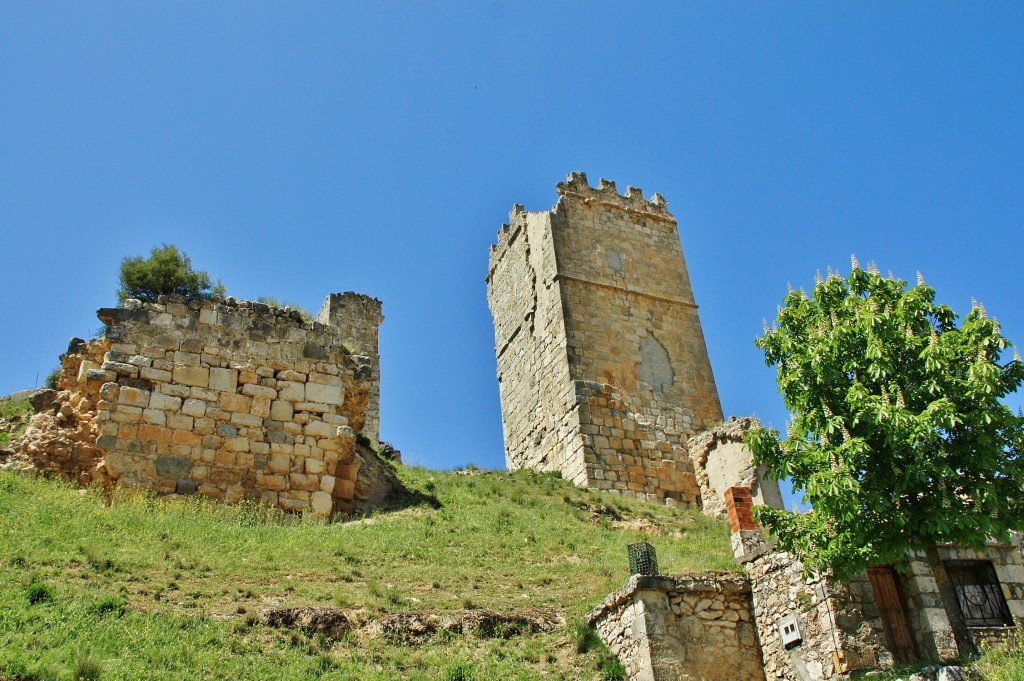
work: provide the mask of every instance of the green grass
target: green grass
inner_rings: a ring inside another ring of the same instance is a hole
[[[983,681],[1024,681],[1024,635],[1019,630],[1016,634],[1008,639],[1004,644],[998,645],[983,646],[981,657],[972,665]]]
[[[287,307],[298,311],[304,322],[311,322],[314,318],[313,313],[303,306],[287,301],[283,301],[277,298],[264,296],[260,296],[255,301],[259,303],[282,309]]]
[[[322,523],[310,518],[285,517],[255,506],[221,507],[197,500],[169,501],[120,491],[112,499],[39,478],[0,474],[0,679],[143,678],[273,679],[314,678],[347,679],[592,679],[613,678],[617,672],[602,647],[580,642],[579,618],[627,579],[626,544],[645,538],[655,545],[663,573],[733,569],[727,526],[698,515],[575,488],[556,478],[525,473],[443,473],[400,467],[400,475],[413,488],[437,496],[441,508],[424,506],[347,523]],[[571,626],[553,633],[490,638],[474,634],[444,635],[417,646],[373,637],[360,628],[336,641],[259,624],[258,613],[267,606],[338,606],[362,623],[398,611],[458,611],[471,605],[516,615],[539,607],[561,610]],[[627,519],[643,519],[666,531],[656,537],[610,527],[609,509]]]
[[[12,400],[8,398],[0,398],[0,446],[6,445],[9,441],[21,436],[24,432],[29,418],[33,413],[33,409],[27,398]]]
[[[1011,635],[1006,641],[998,645],[983,643],[981,655],[975,659],[969,659],[961,664],[972,672],[971,678],[980,681],[1024,681],[1024,636],[1019,631]],[[892,681],[903,680],[921,669],[922,664],[901,665],[871,677],[872,681]],[[859,679],[868,678],[862,674],[855,674],[854,678]]]

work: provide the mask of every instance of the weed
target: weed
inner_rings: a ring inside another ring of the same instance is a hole
[[[0,400],[0,418],[7,419],[12,419],[25,417],[34,412],[28,399],[13,400],[8,398],[4,398]]]
[[[101,678],[102,670],[102,665],[99,660],[90,654],[84,654],[76,658],[73,673],[73,679],[76,681],[96,681]]]
[[[590,651],[603,646],[595,630],[584,619],[576,619],[568,626],[570,638],[573,642],[575,651],[579,654],[585,654]]]
[[[91,609],[97,615],[101,616],[105,614],[110,613],[120,616],[124,614],[126,606],[126,601],[121,596],[107,596],[100,599],[94,603]]]
[[[335,667],[334,661],[328,652],[318,652],[314,659],[313,670],[315,675],[319,676],[326,673]]]
[[[118,566],[111,558],[101,555],[97,550],[90,546],[80,545],[79,550],[84,556],[87,564],[93,569],[98,572],[118,571]]]
[[[56,390],[58,387],[58,383],[62,369],[62,366],[57,366],[48,373],[44,381],[44,387],[49,389]]]
[[[513,517],[510,511],[504,508],[500,508],[497,512],[495,520],[495,527],[498,532],[506,533],[511,529],[513,522]]]
[[[973,667],[985,681],[1018,681],[1024,678],[1024,635],[1018,630],[1001,643],[995,644],[983,642],[981,648],[981,656]]]
[[[53,588],[48,585],[34,582],[26,588],[25,594],[29,604],[34,605],[44,603],[53,602],[55,599]]]
[[[598,669],[602,681],[624,681],[626,677],[626,670],[618,658],[610,654],[606,654],[601,657]]]
[[[470,665],[460,662],[448,667],[444,677],[445,681],[472,681],[473,677],[474,677],[472,668]]]

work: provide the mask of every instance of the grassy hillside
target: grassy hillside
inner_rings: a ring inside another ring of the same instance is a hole
[[[578,619],[627,578],[626,544],[646,537],[656,546],[662,572],[675,573],[736,568],[730,556],[728,527],[695,514],[579,489],[551,476],[472,471],[447,473],[405,467],[399,472],[410,486],[434,497],[440,502],[346,523],[322,524],[308,518],[283,517],[252,506],[224,508],[196,500],[166,501],[120,491],[110,500],[97,491],[84,492],[50,481],[0,473],[0,679],[102,678],[347,679],[599,679],[611,669],[600,650],[577,654],[590,643]],[[381,621],[394,622],[396,613],[460,612],[483,608],[511,615],[563,613],[567,624],[547,633],[531,633],[519,623],[416,634],[399,629],[381,633]],[[354,628],[331,636],[263,624],[259,614],[269,607],[321,606],[343,609]]]
[[[21,397],[13,399],[9,397],[1,397],[0,402],[0,447],[4,447],[12,440],[23,434],[33,410],[27,398]]]

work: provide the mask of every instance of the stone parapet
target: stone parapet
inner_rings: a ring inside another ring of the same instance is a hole
[[[586,173],[576,170],[568,175],[566,181],[557,183],[556,188],[560,196],[572,196],[582,201],[597,202],[625,211],[647,214],[652,216],[674,220],[668,210],[667,202],[659,193],[655,193],[649,201],[645,199],[642,189],[630,186],[624,194],[619,194],[615,182],[601,178],[597,187],[590,187]]]

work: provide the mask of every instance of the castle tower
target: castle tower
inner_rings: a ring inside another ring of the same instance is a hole
[[[621,196],[612,182],[601,180],[597,188],[589,187],[585,173],[575,172],[557,186],[559,200],[551,211],[533,213],[516,204],[489,255],[488,300],[494,324],[507,467],[559,472],[576,484],[653,500],[672,499],[690,506],[700,498],[685,445],[688,436],[723,417],[674,219],[659,193],[645,201],[641,190],[631,187]]]

